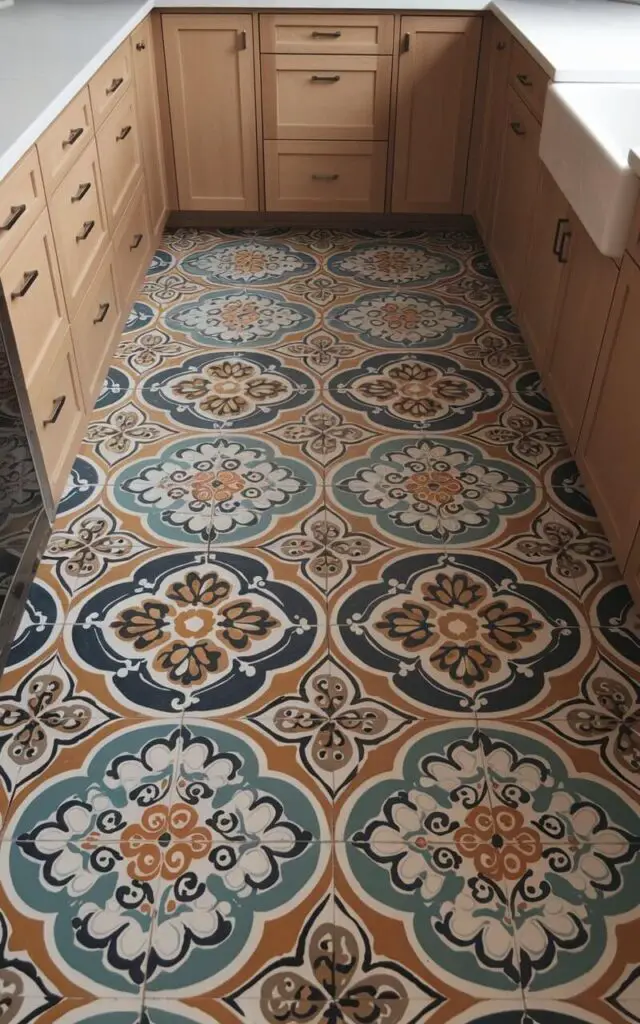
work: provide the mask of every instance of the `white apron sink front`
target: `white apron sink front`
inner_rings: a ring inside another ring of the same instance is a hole
[[[629,150],[640,141],[640,85],[572,84],[552,84],[548,90],[541,132],[540,156],[599,250],[609,257],[620,257],[624,250],[639,189],[639,179],[629,165]]]

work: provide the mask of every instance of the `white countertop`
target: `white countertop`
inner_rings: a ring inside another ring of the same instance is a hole
[[[268,4],[255,0],[234,0],[233,4],[208,0],[16,0],[15,7],[0,10],[0,181],[106,59],[153,7],[168,9],[191,8],[223,9],[227,7],[267,10],[272,9],[346,10],[461,11],[492,10],[556,82],[640,82],[640,6],[607,0],[413,0],[403,0],[401,6],[389,0],[280,0]]]

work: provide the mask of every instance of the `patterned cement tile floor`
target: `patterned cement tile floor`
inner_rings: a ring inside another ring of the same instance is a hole
[[[0,688],[0,929],[0,1016],[4,1022],[284,1024],[555,1024],[640,1022],[640,624],[488,259],[474,235],[297,231],[200,233],[182,230],[166,237],[131,315],[77,462]]]

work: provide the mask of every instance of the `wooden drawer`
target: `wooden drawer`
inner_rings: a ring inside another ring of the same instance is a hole
[[[71,330],[79,380],[85,407],[88,412],[92,409],[101,386],[107,363],[110,359],[114,336],[120,322],[120,307],[118,298],[112,250],[109,248],[71,326]]]
[[[387,146],[384,142],[368,142],[266,141],[265,147],[266,210],[336,212],[383,212],[384,200]]]
[[[46,191],[50,195],[62,180],[93,135],[93,123],[88,88],[84,88],[65,109],[47,130],[42,135],[37,144],[38,154]]]
[[[66,473],[77,444],[84,417],[84,410],[79,390],[73,350],[69,333],[67,334],[49,355],[35,384],[28,392],[36,429],[49,482],[55,502],[59,497],[65,482]]]
[[[262,58],[262,82],[264,133],[267,139],[322,139],[361,140],[386,139],[388,134],[390,97],[391,57],[310,55],[306,56],[267,54]]]
[[[514,40],[511,51],[509,81],[513,88],[521,97],[538,120],[542,120],[548,82],[548,77],[544,71],[519,43]]]
[[[32,148],[0,184],[0,268],[14,251],[44,208],[45,200],[43,184],[36,149]]]
[[[98,128],[126,91],[132,79],[132,69],[130,41],[128,38],[102,66],[91,79],[89,87],[93,116],[96,129]]]
[[[113,237],[113,247],[119,297],[122,313],[127,312],[143,271],[147,268],[152,243],[147,203],[143,182],[141,182],[124,215]]]
[[[28,387],[38,376],[41,363],[51,346],[55,345],[66,332],[68,327],[62,288],[49,216],[45,209],[5,265],[0,275],[25,379]]]
[[[134,90],[131,88],[109,115],[97,134],[97,145],[107,214],[112,231],[116,226],[135,190],[142,172],[142,161]]]
[[[300,53],[391,54],[393,42],[393,15],[350,15],[338,13],[323,15],[300,14],[283,12],[275,15],[260,15],[260,41],[262,53]]]
[[[75,314],[108,244],[108,229],[101,188],[96,145],[94,140],[87,148],[57,190],[50,203],[50,211],[68,313],[71,320]]]

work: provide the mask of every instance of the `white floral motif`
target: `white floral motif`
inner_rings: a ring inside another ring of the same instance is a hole
[[[460,264],[449,257],[434,254],[415,246],[384,245],[380,246],[367,246],[353,248],[348,254],[342,254],[332,258],[330,265],[331,269],[340,273],[345,273],[359,280],[380,282],[386,284],[405,284],[419,281],[423,283],[456,273],[460,268]]]
[[[348,329],[362,335],[369,340],[406,345],[416,345],[435,339],[442,341],[454,331],[463,327],[465,323],[465,317],[456,307],[448,306],[438,298],[424,298],[417,295],[389,294],[359,301],[338,311],[334,323],[338,329]]]
[[[254,240],[226,245],[218,245],[207,251],[186,258],[183,262],[183,266],[189,273],[205,278],[211,282],[266,282],[313,269],[315,261],[308,256],[305,260],[293,250],[283,245],[276,245]]]
[[[270,340],[278,340],[285,332],[302,328],[310,319],[300,308],[264,293],[244,291],[240,292],[219,294],[211,293],[204,296],[197,302],[177,308],[167,315],[167,322],[181,330],[192,330],[196,338],[205,341],[212,341],[230,344],[263,343]]]

